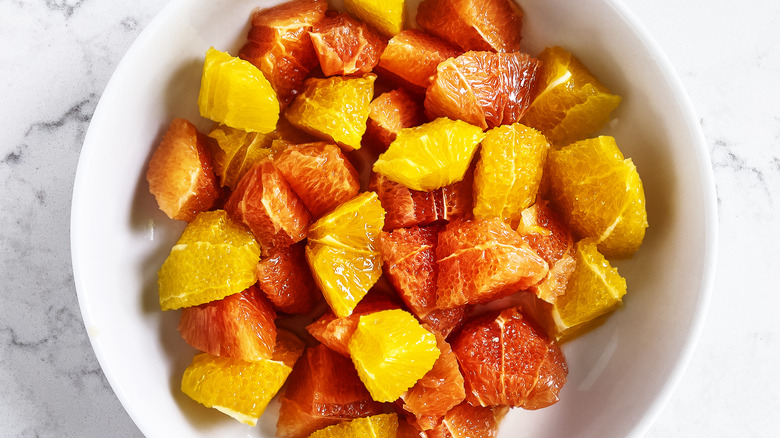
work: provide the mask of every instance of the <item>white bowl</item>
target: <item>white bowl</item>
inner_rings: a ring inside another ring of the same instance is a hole
[[[625,99],[616,113],[618,121],[604,132],[614,135],[626,156],[632,157],[644,181],[650,226],[642,249],[631,259],[617,263],[630,288],[623,307],[610,317],[604,325],[563,346],[571,372],[558,404],[539,411],[513,410],[501,426],[501,437],[619,437],[643,433],[668,397],[689,358],[700,329],[713,278],[716,231],[716,200],[710,162],[698,121],[674,71],[651,37],[619,0],[524,0],[524,49],[535,56],[545,45],[559,44],[573,51],[602,81]],[[247,32],[250,13],[256,7],[271,6],[275,0],[173,0],[137,39],[120,64],[102,96],[85,139],[75,182],[71,221],[73,269],[83,318],[99,363],[121,402],[143,433],[150,437],[191,436],[274,436],[277,405],[272,404],[255,429],[244,426],[218,412],[200,406],[179,391],[180,379],[194,352],[177,333],[178,312],[161,312],[157,298],[156,273],[184,226],[163,216],[149,192],[144,173],[151,153],[173,116],[187,118],[203,129],[211,124],[199,117],[196,103],[203,53],[211,46],[236,54]]]

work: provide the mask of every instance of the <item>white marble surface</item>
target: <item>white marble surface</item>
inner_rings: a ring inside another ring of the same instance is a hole
[[[93,354],[79,312],[70,262],[69,219],[73,179],[83,138],[96,103],[121,56],[149,20],[167,4],[166,0],[111,1],[83,0],[0,0],[0,102],[0,186],[0,273],[2,280],[0,311],[0,437],[141,436],[111,390]],[[775,378],[780,367],[780,289],[780,258],[776,256],[780,241],[780,34],[780,4],[774,0],[755,0],[738,4],[721,0],[624,0],[661,44],[681,77],[699,115],[710,149],[717,184],[720,221],[719,269],[704,332],[681,383],[646,435],[650,436],[776,437],[780,428],[780,386]]]

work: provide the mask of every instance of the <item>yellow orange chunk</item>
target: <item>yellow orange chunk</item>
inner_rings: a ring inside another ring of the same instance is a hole
[[[387,37],[392,37],[401,31],[404,27],[405,15],[405,0],[345,0],[345,6],[348,12],[367,24],[371,26]]]
[[[396,414],[381,414],[372,416],[359,418],[346,422],[324,428],[309,435],[309,438],[395,438],[398,427],[398,420]]]

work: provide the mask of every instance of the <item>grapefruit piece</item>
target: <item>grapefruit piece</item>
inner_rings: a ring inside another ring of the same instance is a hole
[[[391,37],[401,32],[404,27],[405,15],[405,0],[345,0],[344,4],[348,12],[360,20],[364,22],[385,36]]]
[[[557,344],[529,322],[520,312],[518,308],[508,308],[497,315],[487,314],[465,325],[453,339],[451,345],[460,365],[465,382],[466,401],[475,406],[486,406],[505,405],[530,409],[538,409],[552,405],[558,400],[558,393],[565,383],[568,371],[564,356]]]
[[[547,276],[538,284],[533,286],[529,289],[543,300],[549,303],[554,303],[557,296],[565,293],[568,280],[575,268],[576,263],[573,256],[574,248],[573,238],[569,229],[554,211],[547,206],[547,201],[540,200],[532,206],[522,211],[519,225],[517,230],[523,240],[547,262],[550,268]]]
[[[498,218],[481,220],[476,219],[470,220],[458,219],[449,223],[439,235],[436,251],[438,270],[437,285],[437,307],[448,308],[470,304],[482,303],[506,296],[538,283],[547,274],[548,268],[547,263],[525,242],[521,238],[519,234]]]
[[[297,0],[285,2],[279,5],[254,12],[251,18],[251,25],[246,42],[239,52],[239,57],[250,62],[258,68],[268,80],[276,92],[282,107],[286,106],[302,89],[304,81],[310,71],[318,66],[319,62],[308,34],[312,27],[324,17],[327,6],[326,0]]]
[[[422,191],[431,191],[461,181],[465,176],[477,147],[484,137],[481,129],[462,121],[442,118],[416,127],[401,130],[386,152],[380,155],[372,167],[374,171],[413,190]]]
[[[357,418],[353,420],[322,429],[311,434],[309,438],[395,438],[397,434],[398,420],[396,414],[380,414],[367,417]]]
[[[207,353],[198,353],[184,372],[181,384],[181,390],[192,399],[204,405],[218,410],[243,423],[254,426],[272,398],[276,395],[292,370],[293,366],[303,351],[303,343],[289,332],[280,330],[273,358],[250,362],[235,358],[214,356]]]
[[[338,207],[312,224],[309,230],[309,238],[306,249],[306,257],[316,283],[320,289],[333,312],[340,317],[349,316],[356,305],[381,276],[381,260],[375,246],[376,237],[383,227],[385,213],[375,193],[365,191]]]
[[[381,152],[386,150],[395,139],[400,129],[415,127],[428,121],[424,114],[422,104],[402,88],[399,88],[382,94],[373,100],[369,106],[369,115],[364,141],[373,142]]]
[[[626,281],[603,255],[599,253],[595,242],[589,239],[576,242],[574,254],[576,267],[569,280],[565,293],[557,298],[553,306],[552,316],[555,323],[558,337],[565,337],[586,327],[597,318],[612,311],[620,305],[626,292]]]
[[[198,104],[201,116],[231,127],[251,132],[269,133],[275,129],[279,116],[279,103],[274,90],[261,71],[251,63],[211,48],[206,53],[201,82]]]
[[[555,46],[544,49],[538,58],[542,63],[539,73],[539,92],[523,118],[524,123],[539,130],[554,144],[564,146],[576,141],[585,139],[608,122],[612,111],[619,105],[621,97],[613,94],[596,78],[588,70],[575,56],[561,47]]]
[[[307,332],[327,347],[347,357],[349,356],[348,345],[349,340],[356,329],[359,321],[360,316],[371,313],[383,310],[396,309],[400,307],[397,303],[383,296],[375,296],[370,294],[357,304],[350,316],[341,318],[331,312],[327,312],[317,320],[306,327]]]
[[[441,335],[446,338],[461,325],[465,318],[470,306],[462,306],[446,309],[437,309],[433,310],[419,320],[424,324],[433,332]]]
[[[459,48],[419,29],[407,29],[399,33],[389,40],[387,46],[380,56],[376,70],[383,76],[388,76],[399,82],[405,87],[418,94],[423,94],[428,86],[431,78],[436,72],[437,65],[447,59],[463,54]]]
[[[648,223],[642,181],[631,159],[625,159],[612,137],[601,137],[577,142],[561,149],[549,152],[548,168],[551,191],[551,200],[575,233],[581,237],[591,237],[597,240],[599,251],[606,256],[627,257],[634,253],[642,243]]]
[[[513,228],[517,227],[520,221],[521,212],[535,202],[549,148],[549,144],[543,135],[534,129],[516,123],[511,125],[500,126],[489,131],[482,143],[479,157],[474,175],[474,217],[482,219],[492,217],[501,218]]]
[[[289,377],[287,386],[280,400],[280,409],[277,423],[276,436],[282,438],[305,438],[316,430],[354,418],[380,414],[383,410],[381,403],[373,401],[349,359],[320,344],[312,348],[308,348],[298,361]]]
[[[386,46],[386,41],[363,23],[344,13],[339,14],[331,11],[326,14],[325,18],[313,26],[309,34],[320,64],[322,71],[326,76],[341,75],[350,75],[358,73],[370,73],[379,61],[379,57]]]
[[[427,432],[427,438],[497,438],[500,422],[509,410],[506,406],[487,407],[477,406],[473,406],[466,402],[464,402],[451,409],[444,417],[440,424],[434,429]]]
[[[201,213],[188,225],[158,272],[159,299],[162,310],[169,310],[199,305],[220,299],[245,290],[256,282],[255,268],[260,256],[260,247],[252,234],[244,225],[229,218],[225,211],[218,210]]]
[[[243,292],[225,297],[221,300],[183,309],[178,327],[182,337],[192,347],[215,356],[224,356],[238,358],[248,361],[255,361],[271,358],[275,346],[277,329],[274,322],[276,315],[270,304],[260,293],[254,284]]]
[[[235,190],[238,181],[256,164],[264,158],[269,157],[272,153],[272,143],[278,136],[275,131],[267,134],[246,131],[222,125],[211,131],[208,136],[216,141],[218,147],[213,149],[215,171],[220,181],[221,186]]]
[[[257,266],[257,285],[271,302],[279,311],[290,314],[298,314],[307,313],[312,309],[314,304],[319,300],[320,296],[306,262],[303,241],[288,247],[275,248],[270,255],[261,259]]]
[[[214,171],[210,150],[213,146],[210,139],[199,132],[193,124],[184,119],[177,118],[172,121],[150,160],[146,176],[150,191],[157,201],[159,208],[171,219],[190,221],[199,213],[210,209],[215,205],[221,194]]]
[[[518,122],[526,111],[532,100],[532,96],[538,75],[539,61],[524,53],[468,52],[460,56],[444,61],[437,66],[436,73],[427,90],[424,105],[428,118],[445,117],[461,120],[484,129]]]
[[[404,409],[414,414],[421,429],[426,430],[433,429],[450,410],[465,399],[464,380],[459,368],[457,359],[450,346],[441,335],[436,335],[437,346],[441,353],[430,371],[423,376],[403,397]]]
[[[374,400],[382,402],[391,402],[397,399],[429,371],[431,370],[440,353],[436,343],[435,335],[421,326],[419,322],[409,313],[399,309],[375,312],[361,316],[356,329],[349,341],[349,354],[361,380],[365,385]]]
[[[393,286],[409,309],[417,316],[422,318],[436,308],[436,246],[438,239],[439,226],[399,228],[392,231],[380,233],[377,239],[377,245],[384,267],[384,271]]]
[[[307,144],[290,146],[280,153],[275,160],[276,166],[315,218],[319,217],[357,195],[360,187],[358,173],[337,145],[320,142]]]
[[[275,247],[289,246],[304,239],[312,216],[300,199],[293,191],[282,175],[270,160],[265,160],[258,164],[242,178],[226,203],[225,208],[232,218],[247,225],[266,253]]]
[[[457,45],[465,51],[472,51],[516,52],[520,50],[520,46],[523,11],[513,0],[424,0],[419,5],[416,18],[418,24],[425,30]]]
[[[336,143],[347,151],[360,149],[362,137],[366,129],[370,103],[373,97],[376,75],[368,74],[363,77],[344,78],[337,76],[324,79],[318,78],[309,78],[304,85],[304,90],[289,106],[285,114],[290,123],[300,129],[318,138]]]

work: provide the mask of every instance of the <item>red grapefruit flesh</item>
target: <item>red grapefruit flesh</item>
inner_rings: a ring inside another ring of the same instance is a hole
[[[367,128],[363,140],[375,145],[380,152],[385,151],[401,129],[413,127],[427,122],[421,102],[412,96],[402,88],[382,94],[373,100],[369,106],[369,117],[367,123]]]
[[[445,309],[435,309],[420,319],[432,332],[437,333],[446,338],[462,324],[468,311],[470,306],[462,306]]]
[[[326,313],[316,321],[306,327],[306,330],[316,339],[334,351],[338,352],[344,356],[349,357],[348,344],[349,340],[356,329],[359,322],[360,316],[384,310],[396,309],[400,307],[398,304],[385,297],[372,295],[369,294],[362,300],[357,305],[349,317],[340,318],[331,312]]]
[[[513,0],[424,0],[418,7],[416,19],[421,28],[450,42],[460,47],[465,51],[473,50],[505,52],[515,52],[520,50],[520,46],[523,11]]]
[[[439,271],[437,281],[437,307],[448,308],[470,304],[482,303],[506,296],[538,283],[547,274],[548,268],[547,263],[513,230],[499,218],[466,220],[459,219],[449,223],[440,234],[436,251]]]
[[[338,146],[323,142],[317,142],[306,144],[289,146],[276,157],[275,164],[281,173],[315,218],[319,217],[357,195],[359,188],[359,176],[355,168],[349,161]]]
[[[327,13],[325,18],[313,27],[309,34],[323,72],[326,76],[341,75],[350,75],[362,72],[367,73],[371,72],[378,62],[380,56],[386,45],[386,41],[363,23],[353,18],[346,13],[338,14],[331,11]]]
[[[496,438],[498,435],[499,424],[508,411],[506,406],[489,407],[473,406],[468,403],[464,402],[455,407],[448,412],[436,428],[427,433],[427,438]]]
[[[246,361],[256,361],[272,358],[276,341],[277,329],[274,322],[276,315],[270,304],[254,285],[243,292],[215,301],[198,306],[183,308],[178,328],[183,339],[194,348],[216,356],[224,356],[242,359]]]
[[[257,267],[258,286],[278,311],[290,314],[308,313],[321,296],[315,284],[306,262],[303,241],[288,247],[276,248],[271,255],[260,260]]]
[[[449,58],[456,57],[462,53],[458,48],[444,41],[437,37],[417,29],[409,29],[401,32],[390,39],[387,46],[380,56],[376,71],[382,75],[392,78],[411,91],[422,94],[428,86],[431,78],[436,72],[438,64]]]
[[[250,229],[266,254],[275,247],[289,246],[304,239],[311,219],[311,215],[301,200],[294,192],[283,176],[270,160],[264,160],[247,173],[240,181],[225,205],[225,209],[232,219],[242,222]]]
[[[288,379],[286,390],[280,399],[281,405],[277,425],[276,436],[283,438],[306,438],[314,431],[346,420],[383,413],[382,404],[374,401],[359,378],[352,361],[321,344],[308,349],[298,361]]]
[[[489,406],[504,405],[529,409],[537,409],[549,406],[557,402],[559,392],[566,380],[568,370],[564,356],[557,344],[527,320],[517,308],[509,308],[496,315],[486,315],[466,324],[450,343],[458,359],[465,380],[466,400],[473,405]]]
[[[303,83],[310,71],[318,66],[319,62],[308,34],[313,25],[323,19],[327,5],[326,0],[296,0],[283,3],[274,7],[257,11],[252,15],[251,26],[245,45],[239,50],[239,57],[255,65],[269,81],[277,94],[283,108],[303,89]]]
[[[524,115],[531,103],[538,76],[539,61],[523,53],[468,52],[458,57],[449,59],[438,65],[436,74],[427,90],[424,104],[427,116],[432,119],[443,117],[462,120],[485,129],[517,122]]]
[[[177,118],[172,121],[160,144],[153,153],[146,176],[151,192],[155,197],[161,210],[172,219],[191,221],[198,213],[209,210],[215,205],[222,192],[214,172],[210,148],[216,148],[212,139],[200,133],[194,125],[185,119]]]

